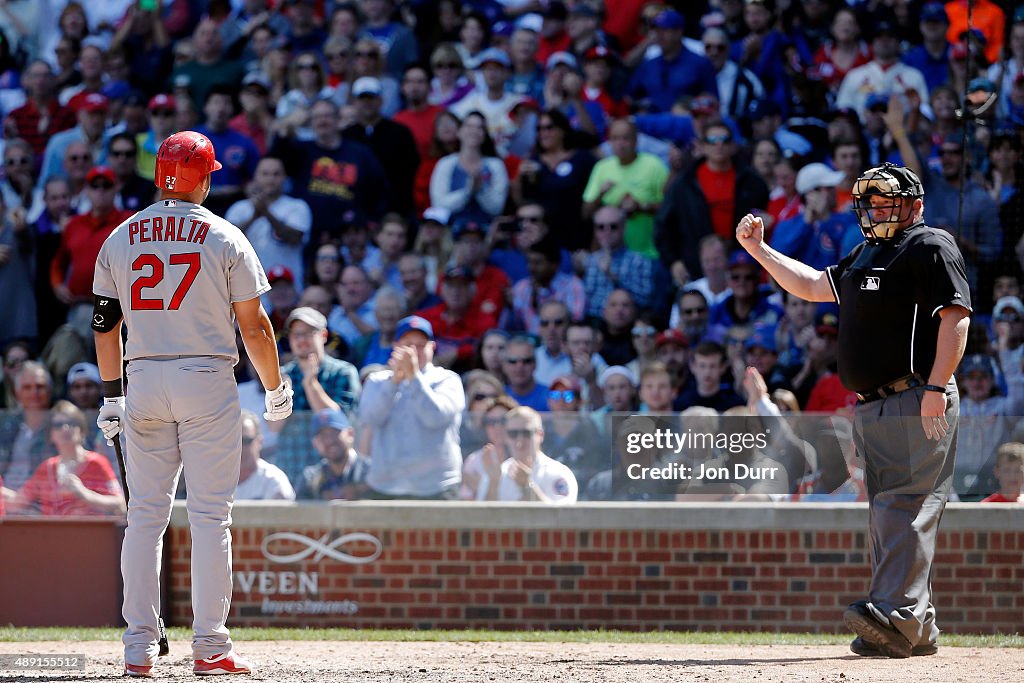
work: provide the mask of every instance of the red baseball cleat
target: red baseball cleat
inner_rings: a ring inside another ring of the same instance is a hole
[[[151,678],[153,677],[152,666],[142,665],[136,665],[125,663],[124,675],[130,677],[140,677]]]
[[[197,675],[252,674],[252,664],[232,651],[231,651],[195,661],[193,671]]]

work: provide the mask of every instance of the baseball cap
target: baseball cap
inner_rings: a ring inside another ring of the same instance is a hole
[[[941,21],[949,24],[948,14],[947,16],[944,5],[938,2],[928,2],[921,8],[920,15],[920,21]]]
[[[802,195],[820,187],[835,187],[846,177],[844,172],[831,169],[823,163],[815,162],[805,166],[797,173],[796,184],[797,192]]]
[[[550,383],[549,388],[554,389],[558,386],[564,387],[566,389],[577,392],[581,392],[581,385],[579,381],[575,376],[569,375],[559,375]]]
[[[496,36],[505,37],[505,38],[510,37],[516,28],[514,23],[506,21],[500,21],[495,23],[492,30],[492,37]]]
[[[507,68],[511,68],[511,61],[506,52],[498,48],[491,47],[484,50],[480,55],[478,59],[479,66],[482,67],[488,63],[495,63]]]
[[[444,281],[453,280],[462,280],[471,283],[475,281],[474,273],[467,267],[455,265],[448,268],[445,272],[443,278]]]
[[[912,170],[906,167],[889,164],[884,166],[884,170],[896,178],[899,183],[901,191],[908,192],[913,196],[920,197],[924,195],[924,191],[923,184],[918,175]],[[957,134],[952,134],[946,138],[943,144],[953,144],[954,142],[959,146],[963,146],[962,138]]]
[[[104,179],[111,183],[116,183],[116,176],[113,170],[108,166],[103,165],[93,166],[87,174],[85,179],[86,185],[97,179]]]
[[[462,220],[455,224],[453,231],[453,236],[456,240],[467,234],[473,233],[483,235],[487,233],[485,226],[478,222],[473,220]]]
[[[332,428],[340,431],[350,427],[351,423],[343,411],[326,408],[319,411],[314,414],[313,419],[312,430],[314,434],[325,428]]]
[[[93,112],[106,112],[109,108],[109,99],[104,95],[100,93],[90,93],[80,99],[78,105],[78,111]]]
[[[775,334],[775,327],[771,325],[756,325],[744,345],[745,349],[749,351],[753,348],[760,347],[766,350],[774,353],[778,352],[777,344]]]
[[[1020,316],[1024,316],[1024,304],[1018,297],[1012,296],[1006,296],[999,299],[996,303],[993,309],[993,318],[998,320],[1003,314],[1009,310],[1015,311]]]
[[[865,103],[865,109],[870,110],[880,107],[884,110],[887,109],[889,100],[889,93],[873,92],[867,96]]]
[[[406,317],[398,321],[394,337],[395,341],[399,340],[407,333],[413,331],[418,331],[424,334],[428,339],[433,340],[434,336],[432,326],[429,321],[419,316],[412,315]]]
[[[374,77],[365,76],[357,79],[352,86],[352,97],[358,97],[366,95],[373,96],[381,96],[383,90],[382,85],[380,80]]]
[[[687,336],[680,330],[674,328],[670,328],[658,334],[656,341],[656,347],[660,348],[665,345],[670,344],[676,344],[688,349],[689,343]]]
[[[97,384],[102,384],[98,368],[95,364],[87,362],[81,362],[73,365],[68,371],[66,383],[69,387],[74,382],[78,380],[85,379],[93,382]]]
[[[638,386],[639,380],[635,372],[625,366],[617,365],[608,367],[598,376],[598,386],[603,389],[608,379],[617,375],[626,378],[634,388]]]
[[[587,50],[584,56],[584,61],[597,60],[602,59],[607,61],[611,61],[615,58],[613,52],[603,45],[597,45]]]
[[[449,224],[451,213],[449,209],[442,207],[430,207],[425,210],[422,216],[422,222],[435,222],[445,226]]]
[[[884,35],[891,36],[897,36],[897,28],[895,23],[888,19],[882,19],[874,23],[874,37],[877,38]]]
[[[756,260],[747,252],[743,250],[735,250],[730,256],[728,262],[728,270],[737,267],[749,266],[753,268],[758,268],[760,267]]]
[[[293,322],[300,321],[318,330],[326,329],[327,325],[327,320],[325,316],[317,310],[310,307],[299,307],[294,309],[288,316],[285,322],[284,328],[287,332]]]
[[[994,377],[995,373],[991,357],[983,354],[974,354],[964,358],[959,369],[961,374],[965,375],[973,372],[980,371]]]
[[[751,102],[748,112],[748,118],[752,121],[759,121],[769,116],[778,115],[781,111],[777,104],[773,100],[766,98],[760,98]]]
[[[560,51],[552,54],[548,59],[546,63],[546,70],[551,70],[560,65],[564,65],[574,70],[577,69],[578,65],[575,56],[565,51]]]
[[[100,91],[109,100],[120,100],[124,99],[132,93],[131,85],[125,81],[121,80],[114,80],[105,84]]]
[[[244,88],[253,85],[259,86],[269,93],[271,87],[271,83],[268,77],[260,71],[254,70],[246,74],[242,81],[242,87]]]
[[[176,101],[173,95],[161,93],[153,96],[149,100],[147,107],[148,111],[163,110],[176,111]]]
[[[683,17],[676,11],[671,9],[667,9],[656,16],[652,23],[652,27],[660,29],[671,29],[682,30],[685,24]]]
[[[295,280],[293,272],[285,266],[279,264],[272,267],[267,273],[268,282],[272,285],[281,280],[285,280],[293,285]]]
[[[996,86],[990,79],[983,77],[976,77],[968,83],[967,91],[970,93],[972,92],[983,91],[991,94],[996,92]]]
[[[838,307],[833,304],[822,304],[819,307],[814,320],[815,329],[818,334],[828,334],[834,336],[838,334]]]
[[[719,106],[715,98],[709,95],[699,95],[692,100],[690,106],[691,112],[695,115],[704,115],[717,113],[719,110]]]

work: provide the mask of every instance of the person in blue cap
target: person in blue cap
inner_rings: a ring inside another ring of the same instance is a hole
[[[718,88],[714,66],[708,59],[689,50],[682,43],[684,18],[673,9],[667,9],[654,18],[652,23],[655,33],[657,45],[661,48],[661,55],[643,62],[635,71],[628,90],[629,98],[635,102],[645,101],[653,112],[669,112],[677,100],[684,95],[698,96],[702,93],[709,93],[718,96]]]
[[[457,497],[461,479],[462,458],[459,435],[462,414],[465,410],[465,396],[460,378],[455,372],[433,365],[435,345],[433,328],[427,320],[418,316],[409,316],[398,321],[393,351],[386,370],[371,374],[366,381],[359,412],[361,424],[369,428],[372,458],[367,481],[369,488],[367,497],[381,499],[423,499],[452,500]]]

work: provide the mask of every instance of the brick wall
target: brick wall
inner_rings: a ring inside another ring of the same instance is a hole
[[[864,597],[870,578],[864,506],[813,506],[805,504],[764,506],[582,506],[560,511],[534,506],[418,506],[360,503],[353,507],[316,505],[237,510],[234,536],[235,586],[231,625],[270,625],[421,628],[573,629],[580,628],[791,631],[798,632],[841,632],[841,612],[848,603]],[[1024,506],[1010,506],[1009,515],[979,516],[976,505],[947,511],[940,539],[934,587],[941,628],[952,633],[1015,633],[1024,628]],[[171,534],[171,617],[175,624],[190,623],[188,532],[177,510]],[[328,556],[314,561],[318,547],[358,556],[373,555],[375,544],[361,540],[329,548],[338,535],[359,531],[380,540],[380,556],[365,564],[351,564]],[[269,560],[260,547],[267,535],[284,531],[297,533],[323,543],[277,540],[269,547],[276,556],[304,551],[311,557],[284,564]],[[265,614],[277,601],[322,610],[327,602],[336,614]]]

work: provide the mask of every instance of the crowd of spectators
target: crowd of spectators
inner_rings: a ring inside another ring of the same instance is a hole
[[[925,221],[952,233],[965,256],[975,309],[960,380],[963,416],[955,490],[965,500],[1020,495],[1024,408],[1024,219],[1024,5],[975,0],[969,28],[965,0],[693,0],[351,0],[8,0],[0,3],[0,292],[4,383],[0,401],[0,509],[58,514],[118,513],[124,505],[113,457],[92,426],[99,395],[90,323],[92,270],[102,239],[127,216],[154,200],[154,155],[164,137],[195,128],[212,139],[224,168],[213,175],[208,206],[248,235],[273,286],[265,298],[295,394],[295,415],[269,426],[261,419],[263,396],[241,345],[237,376],[244,409],[239,497],[295,499],[416,498],[547,501],[755,496],[798,499],[825,494],[864,499],[862,475],[838,426],[856,400],[836,375],[837,307],[784,296],[733,240],[735,222],[748,211],[762,217],[772,246],[817,268],[836,262],[863,238],[849,208],[853,182],[865,169],[889,160],[915,169],[925,182]],[[677,454],[624,448],[630,434],[663,426],[725,431],[783,423],[766,449]],[[699,462],[785,469],[784,484],[723,481],[671,490],[624,476],[630,466]]]

